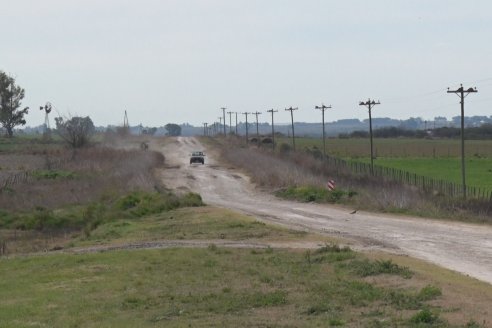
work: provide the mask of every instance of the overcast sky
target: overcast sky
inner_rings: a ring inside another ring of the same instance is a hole
[[[270,121],[266,109],[279,109],[274,120],[287,123],[291,119],[284,107],[300,107],[295,113],[295,121],[316,122],[321,120],[321,113],[313,108],[323,102],[334,107],[326,115],[327,122],[344,118],[367,118],[367,110],[357,103],[370,98],[382,101],[374,110],[374,116],[396,118],[445,116],[449,118],[460,114],[458,96],[446,93],[447,87],[457,88],[461,82],[480,90],[466,99],[466,115],[492,115],[492,0],[355,0],[351,1],[313,0],[76,0],[0,0],[0,69],[13,76],[26,92],[23,105],[32,107],[26,119],[31,127],[43,123],[44,117],[38,107],[49,100],[59,113],[91,117],[96,125],[121,124],[126,109],[131,125],[161,126],[169,122],[199,124],[217,121],[223,107],[240,112],[262,111],[261,121]]]

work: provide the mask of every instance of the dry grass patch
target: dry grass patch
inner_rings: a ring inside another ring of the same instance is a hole
[[[0,208],[9,211],[29,210],[38,207],[42,207],[51,209],[72,204],[85,203],[99,199],[102,195],[114,193],[119,194],[135,190],[153,191],[161,185],[155,176],[153,170],[163,164],[164,158],[162,154],[157,152],[137,150],[125,150],[101,147],[78,150],[75,155],[70,151],[66,150],[48,154],[36,155],[32,158],[37,158],[37,165],[29,165],[29,179],[9,186],[0,191]],[[17,157],[18,165],[22,164],[22,157],[8,155],[13,160]]]

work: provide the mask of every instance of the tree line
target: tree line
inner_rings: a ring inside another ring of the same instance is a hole
[[[411,130],[399,127],[384,127],[373,130],[373,136],[377,138],[396,138],[400,137],[415,138],[459,138],[461,134],[460,128],[454,127],[443,127],[426,130]],[[464,131],[466,139],[475,140],[492,139],[492,124],[484,124],[477,127],[467,127]],[[369,132],[362,130],[358,130],[350,133],[345,133],[339,134],[339,138],[369,138]]]

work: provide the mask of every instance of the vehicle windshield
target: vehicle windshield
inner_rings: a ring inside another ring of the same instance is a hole
[[[198,152],[194,152],[193,151],[192,156],[203,156],[203,152],[196,151]]]

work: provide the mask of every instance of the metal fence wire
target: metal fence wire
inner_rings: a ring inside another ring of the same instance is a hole
[[[393,168],[374,165],[373,176],[414,186],[426,192],[438,194],[456,198],[463,197],[463,188],[461,184],[455,183],[448,181],[415,174],[415,173]],[[345,160],[330,156],[326,158],[328,165],[336,168],[336,170],[348,170],[356,174],[363,175],[371,175],[371,164]],[[492,202],[492,190],[471,186],[466,186],[466,197],[471,198],[488,201]]]

